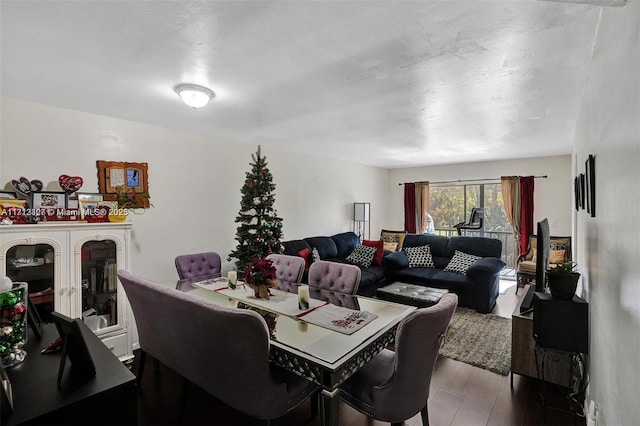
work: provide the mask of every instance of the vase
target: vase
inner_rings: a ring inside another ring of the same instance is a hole
[[[269,291],[269,288],[265,285],[256,285],[258,286],[253,286],[254,292],[254,296],[259,299],[267,298],[271,295]]]
[[[248,286],[254,290],[254,296],[259,299],[267,299],[271,296],[270,289],[277,287],[279,283],[278,280],[270,280],[263,284],[247,283]]]
[[[547,273],[548,284],[552,297],[562,300],[572,300],[575,294],[580,274],[576,272],[572,272],[568,274]]]

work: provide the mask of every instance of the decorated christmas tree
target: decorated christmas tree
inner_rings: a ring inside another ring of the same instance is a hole
[[[273,205],[275,200],[273,177],[267,166],[266,157],[261,156],[260,145],[257,152],[252,155],[251,171],[246,173],[246,178],[242,190],[241,209],[235,220],[239,224],[236,235],[237,245],[234,251],[230,252],[230,257],[235,258],[237,268],[243,271],[253,258],[263,258],[272,253],[280,253],[282,249],[281,241],[282,231],[282,219],[278,217]]]

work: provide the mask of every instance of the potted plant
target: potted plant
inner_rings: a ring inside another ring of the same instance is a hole
[[[571,261],[567,261],[547,270],[547,280],[552,297],[563,300],[571,300],[575,294],[577,288],[577,284],[580,277],[580,273],[576,272],[577,264]]]

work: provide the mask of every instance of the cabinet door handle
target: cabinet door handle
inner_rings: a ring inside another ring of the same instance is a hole
[[[66,292],[66,287],[62,287],[64,288],[61,288],[59,293],[60,293],[61,296],[65,294],[64,293]]]
[[[73,294],[75,291],[75,287],[71,287],[69,290],[69,295]]]

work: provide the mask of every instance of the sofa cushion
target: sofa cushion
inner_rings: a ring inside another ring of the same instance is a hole
[[[406,253],[408,260],[409,264],[409,268],[424,267],[431,268],[435,268],[431,253],[429,244],[424,246],[416,247],[404,247],[402,250]]]
[[[447,254],[449,258],[453,257],[456,250],[465,253],[481,257],[495,257],[500,258],[502,253],[502,242],[498,239],[482,237],[476,237],[456,236],[450,238],[447,250]],[[434,250],[431,252],[435,255]]]
[[[294,256],[298,256],[298,253],[305,248],[312,249],[307,242],[303,240],[291,240],[282,242],[284,249],[284,254]]]
[[[384,255],[384,248],[383,241],[381,240],[363,240],[362,245],[376,248],[376,253],[374,257],[374,264],[379,265],[381,266]]]
[[[325,260],[338,257],[338,250],[336,245],[333,239],[330,237],[317,236],[319,237],[310,237],[304,239],[311,248],[317,248],[321,260]]]
[[[353,250],[356,245],[360,244],[360,240],[358,236],[353,232],[344,232],[332,236],[331,238],[334,242],[336,246],[337,252],[336,257],[340,257],[344,258],[348,256]]]
[[[444,270],[445,271],[453,272],[461,274],[466,274],[467,269],[475,262],[480,259],[480,257],[472,255],[456,250],[454,255]]]
[[[408,259],[406,253],[402,251],[398,252],[393,252],[385,256],[383,260],[383,264],[395,270],[405,269],[409,267]]]
[[[376,251],[376,247],[370,247],[362,245],[356,245],[352,252],[346,258],[347,262],[361,267],[362,268],[368,268],[373,261]]]

